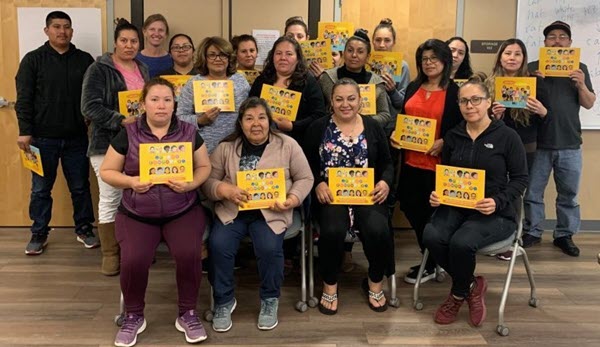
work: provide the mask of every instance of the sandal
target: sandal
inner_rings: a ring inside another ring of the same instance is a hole
[[[375,306],[371,303],[369,299],[371,298],[378,302],[379,303],[383,298],[384,300],[385,296],[383,290],[377,293],[372,292],[369,288],[368,281],[369,280],[365,278],[362,283],[362,288],[364,292],[367,297],[369,308],[376,312],[383,312],[387,310],[388,306],[387,299],[386,302],[381,306]]]
[[[332,295],[323,292],[321,298],[321,300],[323,300],[331,304],[331,303],[338,300],[338,296],[336,292]],[[324,314],[327,315],[333,315],[337,313],[337,309],[335,310],[330,309],[325,307],[321,302],[319,302],[318,307],[319,311]]]

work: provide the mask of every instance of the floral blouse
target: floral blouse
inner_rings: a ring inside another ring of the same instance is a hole
[[[343,138],[341,132],[333,121],[332,118],[324,134],[323,140],[319,149],[319,153],[321,160],[321,167],[320,174],[323,179],[328,180],[328,172],[327,168],[332,167],[368,167],[368,152],[367,141],[363,132],[351,142]]]

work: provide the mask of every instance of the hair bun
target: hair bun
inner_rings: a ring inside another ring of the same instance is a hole
[[[383,18],[380,22],[379,24],[382,25],[391,25],[389,26],[393,25],[392,20],[389,18]]]
[[[125,25],[129,25],[130,23],[129,21],[124,18],[117,18],[115,21],[116,26],[117,28]]]
[[[294,24],[298,22],[305,24],[304,20],[302,16],[294,16],[289,18],[285,21],[285,25],[286,27],[290,25]]]
[[[362,28],[358,28],[354,33],[353,36],[355,36],[365,41],[370,44],[370,39],[368,35],[368,30]]]
[[[483,83],[487,80],[487,76],[484,72],[478,71],[479,72],[475,72],[470,78],[469,76],[468,82],[477,83]]]

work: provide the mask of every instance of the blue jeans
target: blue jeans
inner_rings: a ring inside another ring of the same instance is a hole
[[[252,240],[254,251],[257,258],[259,275],[261,280],[260,293],[260,299],[276,298],[280,297],[280,290],[283,279],[284,262],[283,249],[283,241],[285,233],[275,234],[267,224],[259,210],[253,211],[241,211],[232,223],[226,225],[216,218],[209,236],[209,245],[211,264],[209,275],[213,288],[216,307],[227,304],[234,300],[234,261],[241,240],[248,235]]]
[[[67,139],[33,138],[32,145],[39,148],[45,177],[32,173],[32,183],[29,210],[30,217],[33,222],[31,230],[35,234],[48,234],[53,202],[51,192],[56,179],[58,165],[60,160],[67,184],[70,191],[73,208],[73,218],[76,232],[80,233],[89,228],[95,219],[93,212],[89,181],[89,166],[86,153],[88,145],[88,140],[86,136],[77,138]]]
[[[554,170],[554,179],[557,191],[556,206],[557,221],[553,237],[557,238],[574,235],[580,229],[580,208],[577,198],[582,170],[582,149],[549,150],[537,149],[529,179],[529,186],[524,200],[525,212],[525,218],[524,231],[535,237],[541,237],[543,231],[541,224],[545,218],[544,192],[548,182],[551,171]]]

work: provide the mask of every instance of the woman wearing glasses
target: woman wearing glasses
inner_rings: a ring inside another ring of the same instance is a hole
[[[169,43],[169,51],[173,60],[173,65],[168,69],[160,73],[160,75],[197,75],[199,72],[193,63],[193,55],[195,50],[192,38],[185,34],[177,34],[172,37]]]
[[[209,154],[215,149],[219,142],[234,131],[237,112],[222,112],[218,106],[212,107],[205,112],[195,113],[193,82],[197,80],[206,81],[217,81],[232,80],[234,87],[234,94],[236,110],[248,96],[250,86],[243,75],[236,72],[235,59],[233,55],[233,48],[229,42],[220,37],[207,37],[201,43],[198,49],[196,65],[199,73],[190,79],[182,89],[178,102],[177,115],[181,120],[197,125],[201,136],[205,141]]]
[[[481,276],[474,277],[476,262],[475,252],[481,248],[510,237],[517,225],[517,207],[515,203],[524,192],[527,185],[528,179],[525,151],[518,134],[503,123],[488,116],[488,111],[492,104],[489,90],[478,76],[474,76],[460,88],[459,105],[464,120],[445,135],[441,164],[485,170],[485,198],[476,202],[475,209],[469,209],[440,205],[440,198],[433,189],[428,200],[431,206],[437,208],[425,228],[423,238],[424,245],[431,253],[432,258],[452,276],[452,288],[448,297],[435,313],[434,319],[437,324],[449,324],[455,321],[460,308],[466,300],[469,307],[469,321],[474,326],[480,326],[486,317],[485,296],[487,285],[486,280]]]
[[[448,131],[461,121],[460,111],[457,103],[458,87],[450,78],[450,73],[452,66],[452,55],[449,47],[442,41],[435,39],[429,39],[419,46],[416,52],[417,77],[407,87],[403,106],[400,113],[415,116],[427,118],[436,120],[435,140],[431,148],[426,153],[403,149],[400,179],[397,192],[402,210],[415,231],[420,248],[424,250],[422,240],[423,230],[433,211],[429,204],[428,199],[430,192],[435,188],[435,166],[440,163],[440,155],[444,142],[443,138]],[[435,263],[430,256],[421,282],[427,281],[435,277]],[[420,265],[412,266],[404,279],[406,283],[415,283]]]

